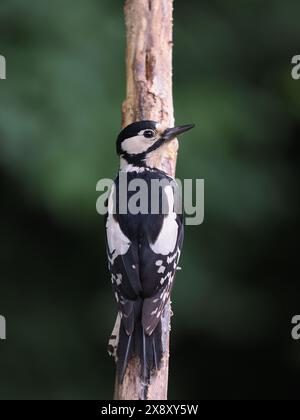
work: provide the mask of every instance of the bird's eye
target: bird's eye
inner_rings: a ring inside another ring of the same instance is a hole
[[[155,137],[155,132],[152,130],[145,130],[143,134],[145,138],[151,138]]]

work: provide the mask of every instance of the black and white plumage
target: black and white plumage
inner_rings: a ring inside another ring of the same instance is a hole
[[[151,369],[159,369],[163,353],[162,346],[161,317],[170,296],[183,242],[183,215],[177,210],[178,198],[178,190],[176,182],[164,172],[155,167],[164,146],[178,135],[190,129],[192,125],[168,129],[153,121],[141,121],[130,125],[121,132],[117,141],[117,152],[121,158],[121,168],[109,196],[106,220],[106,237],[108,264],[111,275],[113,291],[117,302],[118,312],[116,323],[109,342],[109,353],[115,357],[117,364],[119,381],[122,382],[128,362],[135,355],[140,358],[142,370],[141,375],[146,381]],[[120,179],[126,173],[126,188],[127,204],[136,192],[128,190],[131,180],[144,180],[148,187],[147,212],[132,214],[127,206],[125,212],[120,210],[120,189],[124,187]],[[151,214],[151,182],[160,181],[163,186],[158,193],[158,212]]]

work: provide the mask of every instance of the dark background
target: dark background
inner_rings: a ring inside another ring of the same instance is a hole
[[[174,94],[177,124],[196,122],[197,127],[181,144],[177,175],[182,178],[205,178],[205,224],[187,228],[184,250],[174,292],[169,397],[176,399],[214,399],[299,398],[300,362],[300,343],[291,340],[291,318],[300,312],[298,258],[298,220],[300,105],[300,82],[291,79],[291,57],[300,53],[300,0],[238,0],[176,0],[175,7]],[[7,80],[0,82],[0,118],[1,258],[0,313],[7,318],[7,341],[0,341],[0,399],[103,399],[113,397],[114,365],[106,352],[107,339],[113,326],[116,311],[105,261],[103,220],[96,212],[96,182],[103,177],[114,178],[118,165],[114,143],[120,127],[120,106],[125,94],[125,33],[123,21],[123,1],[69,0],[0,0],[0,53],[7,58]]]

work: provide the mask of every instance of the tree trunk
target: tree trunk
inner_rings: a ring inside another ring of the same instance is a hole
[[[122,122],[124,127],[135,121],[146,120],[153,120],[164,124],[169,127],[174,127],[174,116],[172,90],[173,11],[173,0],[127,0],[125,6],[125,17],[127,33],[127,97],[123,104],[123,115]],[[150,383],[144,384],[141,378],[141,368],[139,360],[135,358],[131,359],[128,365],[123,383],[120,385],[116,377],[115,393],[114,398],[120,400],[167,400],[169,356],[169,345],[171,306],[169,301],[162,316],[163,334],[163,343],[164,355],[160,370],[151,374]],[[163,154],[159,163],[159,167],[171,176],[175,176],[175,172],[178,143],[176,138],[164,149]]]

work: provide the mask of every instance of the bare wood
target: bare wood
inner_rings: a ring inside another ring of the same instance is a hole
[[[169,127],[174,126],[174,115],[172,85],[172,61],[173,39],[173,0],[127,0],[125,6],[125,17],[127,33],[127,97],[123,104],[122,111],[122,122],[124,126],[136,121],[148,119],[164,123]],[[175,176],[176,156],[179,143],[175,139],[166,149],[160,166],[170,175]]]
[[[125,17],[127,33],[127,96],[122,108],[122,125],[125,126],[133,122],[141,120],[152,120],[160,122],[169,127],[174,126],[174,115],[172,89],[172,60],[173,38],[173,0],[127,0],[125,4]],[[114,398],[120,400],[136,400],[140,399],[155,400],[166,400],[168,387],[169,349],[171,306],[169,301],[162,317],[164,354],[161,369],[152,375],[148,384],[142,383],[140,374],[141,370],[139,360],[134,358],[129,362],[123,383],[119,384],[116,378],[115,393]],[[159,167],[171,176],[175,176],[176,161],[178,146],[177,138],[163,148],[159,161]]]

